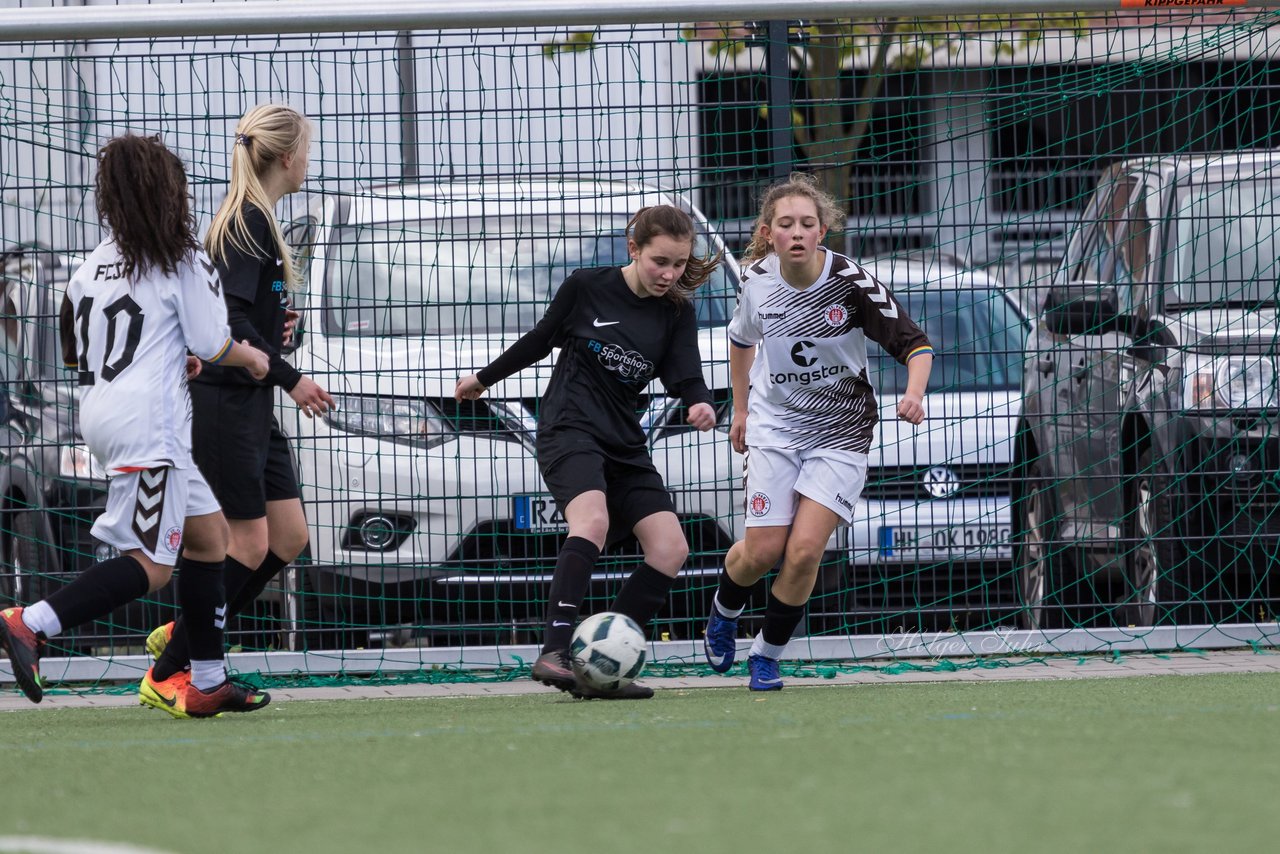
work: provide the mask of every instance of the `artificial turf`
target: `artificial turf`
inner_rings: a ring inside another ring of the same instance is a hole
[[[1221,674],[1053,681],[800,687],[762,695],[739,689],[671,690],[643,703],[580,702],[559,694],[277,703],[256,714],[180,722],[148,709],[38,709],[0,714],[0,741],[6,780],[0,792],[0,837],[26,835],[122,842],[168,852],[260,851],[605,852],[932,852],[1219,851],[1268,850],[1276,843],[1275,734],[1280,726],[1280,675]]]

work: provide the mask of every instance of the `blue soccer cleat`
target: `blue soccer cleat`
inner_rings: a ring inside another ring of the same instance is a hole
[[[748,664],[750,675],[749,689],[753,691],[764,691],[779,690],[783,688],[784,684],[780,677],[778,660],[761,655],[751,654],[748,659]]]
[[[734,663],[736,650],[737,619],[723,617],[713,604],[704,637],[704,655],[711,668],[718,673],[727,672]]]

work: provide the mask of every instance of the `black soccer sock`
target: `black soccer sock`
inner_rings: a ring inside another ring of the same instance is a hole
[[[612,605],[610,610],[630,616],[644,631],[666,602],[675,579],[644,563],[631,574],[620,589]]]
[[[181,615],[175,623],[173,632],[162,654],[152,666],[153,679],[157,682],[166,680],[176,673],[185,669],[189,664],[190,658],[186,624]]]
[[[239,615],[249,609],[270,583],[288,563],[269,550],[264,559],[257,569],[248,572],[248,576],[230,597],[228,605],[230,615]]]
[[[189,657],[201,661],[214,661],[223,659],[223,629],[226,617],[226,600],[223,584],[223,563],[194,561],[184,556],[179,562],[178,593]]]
[[[588,591],[592,572],[601,552],[590,540],[579,537],[568,537],[559,553],[550,591],[546,615],[546,625],[542,652],[568,649],[581,604]]]
[[[184,618],[180,617],[175,624],[175,628],[163,654],[153,667],[153,676],[157,681],[161,681],[188,667],[191,656],[187,629]],[[222,583],[224,594],[238,592],[251,582],[254,571],[228,555],[223,564]],[[234,613],[228,604],[228,616]]]
[[[233,602],[239,599],[241,592],[253,583],[254,570],[229,555],[225,559],[224,567],[223,584],[228,600],[228,616],[240,613],[234,609]]]
[[[46,601],[57,616],[64,631],[110,614],[114,610],[145,595],[148,591],[150,584],[146,571],[138,560],[128,555],[121,555],[91,566],[70,583],[50,595]]]
[[[797,626],[803,618],[807,603],[799,605],[790,605],[777,600],[770,591],[767,602],[764,622],[761,633],[764,641],[770,645],[784,646],[789,642]]]
[[[743,586],[733,580],[726,569],[721,570],[718,587],[715,599],[725,610],[740,612],[744,609],[749,600],[753,585]]]

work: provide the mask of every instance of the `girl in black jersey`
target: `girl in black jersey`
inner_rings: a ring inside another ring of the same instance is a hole
[[[554,347],[562,348],[540,408],[537,450],[540,471],[568,521],[568,536],[559,554],[550,591],[543,649],[533,668],[533,679],[583,697],[638,699],[652,697],[652,689],[634,683],[607,695],[576,682],[568,649],[597,558],[613,532],[633,532],[644,551],[644,563],[626,580],[611,608],[646,627],[664,603],[689,551],[670,497],[648,453],[645,436],[636,418],[640,395],[655,376],[687,406],[689,423],[702,432],[713,428],[716,418],[703,376],[690,293],[709,277],[719,259],[691,258],[695,231],[692,219],[678,208],[665,205],[640,209],[626,228],[631,262],[628,266],[578,270],[564,281],[538,325],[477,374],[458,380],[455,399],[476,399],[492,385],[546,357]]]
[[[309,537],[288,443],[273,414],[276,385],[288,393],[308,418],[322,414],[335,404],[327,391],[283,359],[280,352],[293,328],[288,292],[299,281],[292,257],[273,212],[281,197],[299,191],[306,177],[311,132],[306,117],[282,105],[258,105],[245,114],[236,126],[228,193],[206,236],[206,247],[218,270],[233,335],[269,353],[271,366],[265,381],[257,381],[242,370],[207,365],[191,383],[194,457],[223,508],[231,531],[225,573],[228,616],[245,611],[277,573],[300,554]],[[186,666],[188,657],[182,621],[155,629],[146,646],[157,657],[156,672],[161,678]]]

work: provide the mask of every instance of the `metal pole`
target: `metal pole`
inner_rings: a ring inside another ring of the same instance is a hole
[[[794,146],[792,122],[791,75],[788,41],[789,28],[786,20],[770,20],[767,25],[768,45],[767,50],[768,106],[767,114],[769,131],[772,172],[774,179],[784,178],[792,171]]]
[[[0,42],[63,39],[148,38],[205,35],[266,34],[456,29],[480,27],[553,26],[588,24],[688,23],[696,20],[709,21],[946,15],[1006,13],[1020,15],[1067,11],[1111,11],[1146,8],[1171,12],[1198,10],[1280,6],[1280,0],[1183,0],[1176,6],[1168,0],[703,0],[696,4],[673,3],[668,0],[507,0],[499,5],[489,0],[383,0],[368,6],[343,0],[252,0],[244,3],[187,3],[181,4],[69,7],[30,7],[0,10]]]
[[[402,180],[406,182],[417,181],[421,177],[418,154],[418,137],[417,126],[418,116],[416,64],[412,41],[412,34],[408,31],[401,31],[396,39],[397,55],[396,62],[399,92],[400,132],[400,148],[402,164]]]

